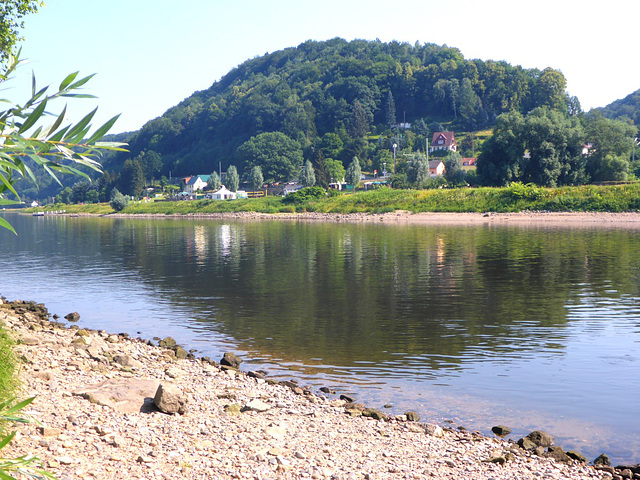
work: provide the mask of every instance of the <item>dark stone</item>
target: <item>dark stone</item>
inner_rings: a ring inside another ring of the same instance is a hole
[[[597,464],[594,466],[595,470],[602,471],[612,474],[616,473],[615,472],[615,470],[613,466],[601,464]]]
[[[55,320],[56,320],[60,317],[56,314],[53,314],[52,318]]]
[[[414,422],[418,422],[420,421],[420,417],[418,413],[414,411],[408,411],[404,413],[405,417],[406,415],[407,421]]]
[[[637,465],[621,465],[614,467],[618,470],[631,470],[632,473],[636,473],[640,474],[640,464],[635,464]]]
[[[522,438],[517,441],[518,445],[526,451],[532,451],[536,448],[536,444],[533,442],[528,438]]]
[[[530,440],[538,446],[547,447],[553,445],[554,441],[553,437],[549,434],[543,431],[534,431],[528,434],[526,438]]]
[[[73,312],[68,314],[64,317],[64,318],[70,322],[75,322],[79,321],[80,317],[79,313],[75,312]]]
[[[242,360],[233,353],[229,352],[225,352],[223,356],[224,357],[220,360],[220,364],[223,365],[229,366],[237,369],[240,365],[242,361]]]
[[[545,456],[553,459],[559,462],[566,463],[570,463],[571,459],[563,450],[560,446],[549,446],[547,452]]]
[[[379,410],[378,409],[370,408],[365,408],[362,412],[362,416],[376,419],[377,420],[381,420],[388,421],[388,416]]]
[[[610,458],[604,453],[603,453],[597,457],[594,461],[594,465],[601,465],[610,466],[611,464]]]
[[[171,337],[167,337],[157,342],[160,347],[172,349],[176,347],[177,344],[175,340]]]
[[[176,346],[174,350],[176,355],[176,358],[181,359],[186,359],[188,356],[188,354],[186,350],[179,346]]]
[[[510,434],[512,430],[508,427],[501,425],[497,425],[499,426],[495,426],[491,429],[494,434],[498,436],[503,437]]]
[[[344,394],[341,394],[339,398],[341,400],[347,401],[347,402],[351,403],[355,402],[355,398]]]
[[[335,393],[328,387],[321,387],[320,390],[322,392],[328,394]]]
[[[361,416],[365,408],[365,404],[355,403],[352,402],[347,404],[344,408],[346,413],[352,416]]]
[[[247,374],[249,377],[259,379],[264,379],[265,375],[263,373],[256,371],[249,371]]]
[[[573,451],[567,451],[566,454],[572,459],[582,463],[586,463],[588,462],[586,458],[581,454],[579,452]]]

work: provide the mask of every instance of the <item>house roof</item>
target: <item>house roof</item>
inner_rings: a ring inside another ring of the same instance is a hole
[[[210,177],[210,175],[196,175],[191,177],[190,177],[187,183],[187,185],[194,185],[199,178],[202,182],[203,182],[207,183]]]
[[[439,164],[443,164],[444,163],[440,160],[433,160],[429,161],[429,167],[430,169],[434,169],[438,168]]]
[[[472,157],[474,158],[462,158],[462,164],[466,166],[471,166],[476,165],[477,159],[477,158]]]
[[[437,146],[443,146],[447,147],[453,145],[455,145],[455,141],[454,132],[434,132],[432,140],[432,145]],[[443,143],[439,143],[440,140],[443,140]]]

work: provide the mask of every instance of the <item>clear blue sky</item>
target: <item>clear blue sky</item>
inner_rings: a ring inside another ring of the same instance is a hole
[[[569,94],[578,96],[585,110],[607,104],[640,88],[637,29],[640,7],[639,0],[580,1],[564,0],[528,2],[500,0],[406,0],[402,2],[384,2],[376,0],[326,0],[314,3],[289,0],[184,0],[180,2],[164,0],[112,0],[108,2],[81,0],[48,0],[40,12],[26,18],[22,57],[30,60],[12,83],[15,94],[3,94],[17,101],[28,96],[19,86],[30,85],[31,69],[40,83],[56,85],[69,73],[80,70],[81,75],[97,73],[85,90],[98,97],[99,113],[94,126],[119,113],[123,115],[111,132],[135,130],[198,90],[206,89],[227,72],[247,59],[299,44],[307,40],[326,40],[334,37],[444,44],[459,48],[466,58],[502,60],[529,68],[553,67],[561,70],[567,78]],[[70,120],[75,121],[94,106],[93,100],[70,102]]]

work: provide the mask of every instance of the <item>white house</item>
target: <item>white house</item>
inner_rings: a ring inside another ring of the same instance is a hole
[[[207,185],[210,175],[197,175],[190,177],[185,186],[185,191],[190,195],[192,195],[199,191],[203,190]]]
[[[218,200],[226,200],[234,199],[238,198],[236,192],[233,192],[229,190],[223,185],[221,185],[220,189],[217,191],[210,194],[209,194],[211,199]]]

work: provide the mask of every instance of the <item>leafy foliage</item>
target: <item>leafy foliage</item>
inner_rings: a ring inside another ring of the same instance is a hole
[[[300,183],[306,187],[310,187],[314,186],[316,182],[316,178],[313,167],[310,161],[306,161],[302,168],[300,175]]]
[[[354,186],[354,188],[360,183],[362,174],[360,165],[357,157],[353,157],[352,161],[347,169],[345,176],[345,181],[349,184]]]
[[[346,167],[354,156],[361,158],[361,168],[371,168],[382,152],[389,152],[394,141],[399,142],[399,149],[411,153],[420,149],[431,134],[431,127],[446,125],[452,129],[474,129],[492,125],[498,115],[511,111],[525,113],[540,105],[565,109],[565,80],[560,71],[528,69],[502,62],[465,59],[458,49],[439,45],[356,40],[350,42],[336,38],[322,42],[312,41],[246,61],[205,90],[195,93],[160,117],[149,122],[129,140],[133,157],[144,151],[159,152],[163,161],[162,174],[185,175],[212,170],[212,162],[221,161],[225,169],[232,164],[245,173],[254,165],[260,165],[267,182],[288,180],[297,175],[304,160],[310,160],[318,168],[311,155],[314,149],[321,149],[324,158],[338,160]],[[403,132],[393,131],[395,112],[402,112],[404,121],[414,126]],[[119,170],[127,156],[105,159],[105,168]],[[278,144],[297,142],[296,154],[281,155]],[[264,136],[273,141],[260,143]],[[282,170],[275,167],[280,163],[286,166]]]
[[[110,205],[115,212],[119,212],[126,208],[129,202],[129,198],[124,195],[118,190],[115,188],[111,191]]]
[[[34,0],[4,0],[0,2],[0,63],[6,61],[14,49],[15,44],[20,40],[19,31],[23,26],[22,18],[29,13],[35,13],[39,7],[44,3]]]
[[[31,97],[24,105],[16,105],[4,111],[0,111],[0,205],[16,202],[5,199],[8,193],[20,198],[14,185],[19,178],[27,178],[35,182],[33,166],[40,167],[50,176],[59,183],[58,174],[71,174],[89,177],[78,166],[100,171],[100,164],[94,159],[101,149],[122,150],[121,144],[99,142],[119,117],[117,115],[90,135],[91,122],[97,110],[92,111],[76,124],[63,126],[66,112],[66,107],[57,115],[50,113],[50,106],[53,101],[63,97],[88,97],[75,92],[89,81],[91,76],[77,80],[77,72],[67,76],[61,83],[56,93],[47,96],[48,87],[38,89],[33,75]],[[16,57],[9,56],[7,73],[12,75],[19,63]],[[50,115],[54,117],[53,124],[46,126],[41,126]],[[4,219],[0,219],[0,226],[14,230]]]
[[[251,186],[252,190],[256,191],[262,187],[264,182],[261,166],[254,166],[251,170],[249,177],[249,183]]]
[[[325,198],[327,196],[327,192],[321,187],[315,187],[306,187],[294,192],[290,193],[283,198],[282,203],[287,204],[299,204],[308,203],[308,202]]]
[[[237,191],[240,183],[239,176],[236,167],[232,164],[228,169],[225,176],[225,185],[230,191],[235,192]]]

